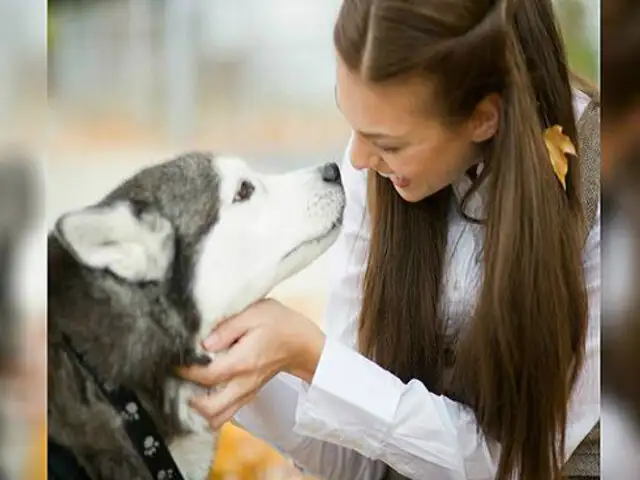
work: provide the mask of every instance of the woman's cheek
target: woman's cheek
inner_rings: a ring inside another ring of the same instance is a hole
[[[416,177],[424,167],[423,162],[419,158],[398,156],[387,156],[387,158],[383,158],[383,160],[391,171],[396,175],[412,178]]]

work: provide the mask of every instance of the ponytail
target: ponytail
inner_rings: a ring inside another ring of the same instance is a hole
[[[586,333],[587,303],[581,265],[580,236],[583,224],[578,185],[578,162],[571,162],[566,192],[561,186],[553,172],[541,135],[550,118],[541,117],[526,60],[516,29],[508,25],[505,31],[505,59],[507,79],[503,96],[500,127],[493,141],[493,154],[487,166],[491,173],[486,180],[490,182],[484,248],[485,280],[481,288],[475,319],[460,346],[454,389],[468,394],[467,400],[474,408],[485,433],[500,442],[502,451],[496,479],[507,480],[517,471],[521,480],[560,479],[564,456],[564,436],[570,394],[583,358],[583,347]],[[478,365],[472,372],[462,370],[463,365]],[[561,125],[571,133],[575,132],[575,124]]]

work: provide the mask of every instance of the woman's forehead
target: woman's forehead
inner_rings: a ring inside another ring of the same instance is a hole
[[[377,83],[367,82],[357,73],[351,71],[338,61],[336,88],[336,104],[345,117],[354,128],[372,136],[380,134],[388,136],[402,136],[429,117],[430,89],[425,80],[413,77],[391,82]]]

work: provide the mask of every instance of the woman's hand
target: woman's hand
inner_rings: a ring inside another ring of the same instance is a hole
[[[208,387],[226,384],[218,391],[209,395],[192,399],[192,406],[209,421],[212,428],[217,429],[232,417],[238,409],[251,401],[262,387],[279,372],[286,372],[296,376],[310,384],[324,346],[325,336],[319,327],[306,317],[274,300],[269,299],[257,302],[238,315],[226,320],[216,327],[204,345],[211,352],[227,351],[220,354],[206,367],[195,366],[181,370],[182,377]]]

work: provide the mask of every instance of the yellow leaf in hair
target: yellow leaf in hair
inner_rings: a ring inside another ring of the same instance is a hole
[[[544,139],[549,155],[551,163],[555,173],[563,187],[566,191],[566,177],[568,170],[568,161],[566,154],[576,155],[576,150],[570,138],[564,134],[560,125],[555,125],[546,129],[544,133]]]

